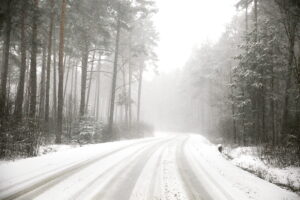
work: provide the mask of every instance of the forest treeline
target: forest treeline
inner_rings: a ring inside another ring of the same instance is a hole
[[[139,122],[143,75],[146,69],[155,70],[155,63],[157,59],[154,50],[158,37],[152,22],[152,17],[157,11],[154,2],[150,0],[20,0],[3,0],[0,4],[0,48],[3,53],[0,58],[1,64],[0,105],[0,157],[9,156],[15,154],[34,155],[39,144],[43,142],[51,142],[60,143],[75,140],[79,140],[81,136],[90,141],[105,141],[122,137],[130,137],[132,130],[150,128]],[[118,129],[127,130],[128,134],[122,136],[118,135]],[[85,133],[96,133],[91,135]]]
[[[294,0],[241,0],[236,5],[238,12],[226,29],[219,40],[213,43],[208,41],[194,50],[183,71],[185,73],[182,79],[181,94],[190,97],[191,101],[184,108],[188,112],[191,125],[195,129],[202,128],[209,134],[215,135],[233,143],[243,145],[263,145],[272,148],[292,147],[283,153],[285,155],[289,154],[291,159],[295,161],[295,156],[300,158],[300,1]],[[274,154],[283,152],[279,150],[274,151],[268,150]]]

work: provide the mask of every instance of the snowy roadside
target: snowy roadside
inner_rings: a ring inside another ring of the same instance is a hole
[[[265,180],[284,188],[300,194],[300,167],[289,167],[281,168],[270,165],[272,164],[267,164],[260,159],[257,147],[236,147],[238,148],[225,147],[223,151],[224,155],[235,165]]]
[[[78,144],[63,144],[57,145],[53,144],[51,145],[46,145],[40,146],[38,154],[39,156],[42,155],[54,152],[63,151],[79,147],[81,146]]]

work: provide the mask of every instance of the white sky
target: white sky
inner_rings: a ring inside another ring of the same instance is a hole
[[[236,11],[234,4],[237,0],[156,0],[159,11],[154,18],[155,25],[159,34],[160,40],[157,49],[157,53],[160,60],[158,64],[159,70],[161,72],[170,72],[176,69],[183,67],[189,56],[193,47],[202,43],[208,40],[211,41],[216,41],[224,31],[226,26],[231,20]]]

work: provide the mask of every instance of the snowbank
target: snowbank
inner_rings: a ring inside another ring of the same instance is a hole
[[[78,147],[80,147],[80,145],[76,144],[69,145],[61,144],[59,145],[48,145],[40,146],[39,150],[38,155],[42,155],[54,152],[63,151],[71,149]]]
[[[263,179],[280,186],[291,190],[300,193],[300,167],[293,167],[279,168],[266,163],[261,160],[259,155],[260,149],[256,147],[240,147],[234,148],[226,147],[224,153],[230,158],[232,163],[237,166],[254,174]]]

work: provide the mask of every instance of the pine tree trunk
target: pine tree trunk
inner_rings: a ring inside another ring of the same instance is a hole
[[[88,87],[87,99],[86,97],[87,100],[86,101],[85,111],[86,110],[85,112],[87,113],[88,111],[89,101],[90,95],[91,85],[94,71],[93,73],[94,64],[95,56],[96,51],[94,51],[92,58],[91,70],[90,75]]]
[[[37,57],[37,30],[38,10],[38,0],[35,0],[34,3],[34,12],[32,22],[33,22],[32,27],[31,56],[30,76],[30,98],[29,113],[29,117],[34,118],[36,113],[36,108],[37,88],[37,65],[36,61]]]
[[[5,115],[6,105],[6,95],[8,72],[9,62],[10,46],[11,26],[11,8],[12,4],[10,0],[7,0],[7,4],[6,2],[7,7],[5,19],[5,26],[6,24],[4,35],[3,57],[3,63],[1,73],[1,79],[0,98],[0,119]]]
[[[125,123],[127,126],[128,122],[128,108],[127,104],[128,105],[126,90],[126,76],[125,67],[124,65],[122,72],[122,78],[123,82],[122,95],[125,101],[124,102],[125,119]],[[121,106],[121,110],[122,108],[124,106]]]
[[[48,46],[47,65],[47,71],[46,88],[46,92],[45,111],[45,122],[47,123],[49,122],[50,98],[50,88],[51,80],[50,82],[51,72],[51,66],[52,42],[52,37],[54,18],[54,0],[50,0],[50,10],[51,8],[50,20],[48,36]]]
[[[119,49],[119,44],[120,34],[121,28],[120,19],[118,19],[117,26],[117,30],[115,48],[115,53],[114,62],[113,73],[111,90],[110,107],[109,114],[108,129],[108,133],[110,134],[112,134],[112,130],[114,119],[115,98],[115,93],[117,78],[118,59]],[[111,136],[113,135],[109,135]]]
[[[57,56],[56,47],[56,39],[55,28],[54,26],[53,33],[53,37],[54,35],[53,42],[53,54],[54,58],[53,63],[53,115],[54,129],[56,133],[56,125],[57,109],[57,64],[56,60]]]
[[[65,98],[67,103],[66,95],[67,91],[67,88],[69,76],[71,64],[71,58],[69,55],[68,59],[68,63],[66,67],[64,64],[64,69],[67,68],[67,73],[65,82],[64,87],[63,98],[65,101]]]
[[[22,9],[21,20],[21,45],[20,43],[21,51],[21,63],[19,80],[16,98],[15,103],[15,107],[14,114],[17,120],[22,118],[22,109],[24,97],[25,76],[26,72],[26,43],[25,22],[27,15],[27,0],[23,0]]]
[[[44,108],[45,104],[45,80],[46,64],[46,44],[43,48],[42,59],[42,70],[41,75],[40,92],[40,96],[39,111],[39,115],[40,119],[43,119],[45,107]]]
[[[64,51],[64,34],[65,18],[66,0],[62,0],[61,10],[60,25],[60,33],[59,52],[59,77],[58,96],[58,100],[57,119],[57,126],[56,139],[56,143],[60,144],[61,142],[62,131],[63,117],[63,89],[64,69],[63,63]]]
[[[231,104],[232,117],[233,135],[234,143],[237,144],[237,131],[236,126],[235,113],[235,109],[233,96],[234,94],[233,88],[232,86],[230,87],[231,91],[231,99],[232,103]],[[230,66],[230,84],[232,84],[233,83],[232,78],[232,69]]]
[[[289,110],[289,106],[288,108],[289,103],[289,99],[290,95],[289,94],[289,90],[291,87],[291,82],[293,66],[294,54],[294,49],[296,33],[296,25],[290,27],[289,34],[289,49],[288,66],[286,79],[285,96],[283,111],[282,125],[281,134],[283,135],[288,133],[288,126]]]
[[[80,109],[80,117],[84,116],[85,112],[85,107],[86,89],[87,72],[88,58],[88,47],[86,43],[85,48],[82,53],[83,53],[82,58],[82,65],[81,82],[81,92]]]
[[[98,121],[99,117],[100,101],[100,93],[101,89],[100,91],[101,86],[100,88],[101,82],[100,83],[101,79],[101,71],[100,73],[101,67],[101,53],[99,53],[99,61],[98,65],[97,80],[96,94],[96,99],[95,97],[96,101],[95,100],[96,104],[96,118]]]
[[[142,85],[143,77],[143,68],[141,68],[139,72],[139,77],[138,92],[138,96],[137,111],[137,123],[141,122],[140,121],[140,116],[141,100]]]
[[[74,80],[74,109],[73,113],[76,115],[78,114],[77,109],[77,78],[78,80],[77,75],[78,75],[77,72],[77,65],[78,67],[77,63],[75,67],[74,71],[75,69]]]
[[[128,69],[129,67],[128,72],[128,77],[129,75],[128,79],[129,83],[128,84],[128,101],[127,99],[128,103],[128,126],[129,130],[131,129],[132,119],[132,104],[131,99],[132,99],[131,95],[132,77],[132,69],[131,62],[129,62]]]
[[[25,74],[25,87],[24,85],[25,92],[24,99],[25,97],[24,104],[24,112],[23,110],[24,115],[28,116],[29,114],[29,84],[30,74],[29,76],[30,72],[29,74],[30,69],[26,71]],[[28,66],[30,66],[29,59],[27,59],[26,64]],[[28,57],[28,54],[25,56]]]
[[[240,141],[241,142],[242,140],[244,147],[246,144],[246,135],[245,118],[245,108],[243,104],[242,111],[242,137]],[[245,31],[246,41],[247,45],[246,52],[248,52],[248,40],[249,42],[248,35],[248,2],[246,2],[245,20]],[[245,94],[245,89],[243,85],[242,86],[241,88],[242,92],[242,96],[244,100]]]
[[[255,41],[257,41],[258,37],[258,0],[254,0],[254,21],[255,35]]]
[[[274,97],[274,72],[273,65],[271,65],[271,95],[272,93],[271,99],[271,103],[270,108],[272,120],[271,122],[272,130],[272,144],[274,147],[276,143],[276,139],[275,124],[275,112],[274,108],[275,110]]]

